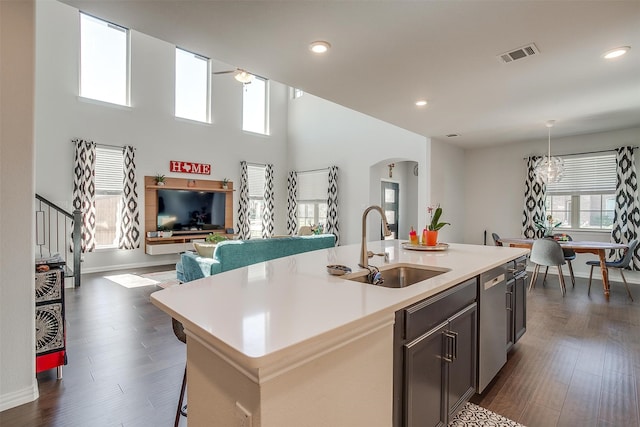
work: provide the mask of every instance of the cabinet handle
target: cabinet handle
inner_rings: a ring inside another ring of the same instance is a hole
[[[452,342],[453,350],[453,359],[455,360],[457,359],[458,349],[458,333],[456,332],[451,332],[451,333],[453,336],[453,344]]]
[[[455,348],[455,336],[456,334],[450,331],[444,331],[443,334],[445,341],[444,349],[445,353],[443,359],[448,362],[453,362],[455,358],[454,354]]]
[[[507,311],[513,311],[512,303],[513,293],[511,292],[506,292],[506,307]]]

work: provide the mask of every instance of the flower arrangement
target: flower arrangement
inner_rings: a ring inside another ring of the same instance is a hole
[[[446,225],[451,225],[447,222],[439,222],[443,211],[439,204],[435,207],[430,206],[426,208],[430,216],[430,222],[427,227],[429,231],[437,231]]]
[[[165,175],[161,174],[157,173],[154,178],[156,185],[165,185],[165,181],[166,179]]]
[[[552,215],[547,215],[546,222],[544,221],[537,220],[534,222],[536,226],[539,230],[543,230],[544,234],[544,237],[550,237],[554,235],[555,228],[562,224],[562,221],[554,222]]]

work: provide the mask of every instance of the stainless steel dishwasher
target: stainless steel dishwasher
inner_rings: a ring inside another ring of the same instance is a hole
[[[506,320],[507,311],[506,296],[506,264],[490,270],[480,275],[479,310],[478,372],[478,383],[477,392],[481,394],[506,362],[507,358],[506,347],[507,325]]]

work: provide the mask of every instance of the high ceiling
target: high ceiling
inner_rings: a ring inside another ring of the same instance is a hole
[[[286,84],[414,132],[467,148],[547,138],[546,120],[556,120],[553,137],[581,134],[640,126],[640,1],[365,1],[332,1],[62,0],[86,12],[212,58]],[[500,63],[498,55],[534,43],[540,53],[509,63]],[[628,54],[615,60],[604,61],[602,53],[618,46],[632,46]],[[310,41],[327,40],[333,47],[321,57],[309,52]],[[419,109],[415,104],[418,99],[427,99],[428,105]]]

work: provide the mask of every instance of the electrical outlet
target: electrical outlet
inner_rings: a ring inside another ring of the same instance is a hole
[[[251,413],[238,402],[236,402],[236,409],[235,414],[237,422],[236,427],[252,427],[252,418]]]

